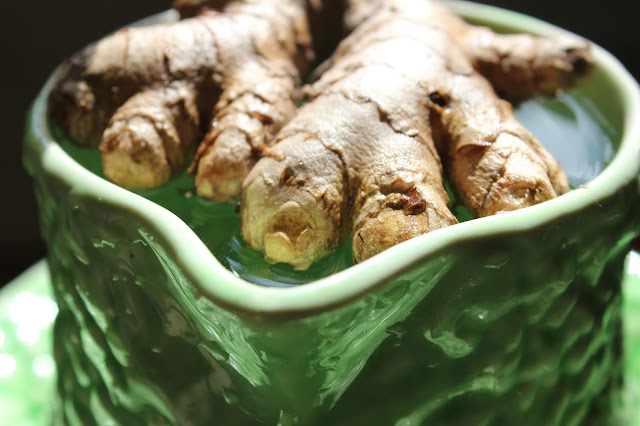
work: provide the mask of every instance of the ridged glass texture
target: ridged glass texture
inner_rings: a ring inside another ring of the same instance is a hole
[[[630,185],[595,211],[582,212],[543,228],[455,244],[374,291],[337,308],[301,317],[269,319],[233,313],[200,296],[143,219],[94,199],[76,196],[51,175],[37,179],[37,190],[59,312],[55,330],[55,353],[59,374],[59,423],[86,425],[99,420],[99,424],[194,424],[253,425],[255,418],[267,424],[348,425],[587,424],[602,424],[620,381],[620,278],[628,241],[639,226],[640,211],[624,201],[638,197],[638,186]],[[621,235],[623,244],[611,244],[611,235]]]

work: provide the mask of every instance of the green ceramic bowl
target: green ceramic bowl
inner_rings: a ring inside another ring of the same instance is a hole
[[[55,356],[59,371],[56,422],[60,424],[299,425],[544,425],[604,424],[613,417],[621,379],[620,279],[631,240],[640,229],[640,92],[635,81],[611,55],[595,45],[596,73],[575,95],[611,138],[616,155],[594,180],[557,199],[516,212],[466,222],[405,242],[371,259],[305,285],[288,288],[262,287],[243,280],[222,265],[186,223],[159,205],[108,182],[75,162],[54,139],[48,118],[47,97],[57,75],[48,82],[30,112],[24,160],[34,180],[59,314],[55,327]],[[468,3],[451,3],[454,8],[470,20],[501,30],[551,34],[562,30],[532,18],[499,9]],[[173,19],[171,13],[153,17],[154,21]],[[580,139],[565,142],[581,146]]]

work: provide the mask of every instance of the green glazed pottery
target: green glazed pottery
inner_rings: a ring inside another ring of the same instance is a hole
[[[332,267],[307,284],[284,288],[262,286],[243,280],[236,257],[213,256],[214,241],[200,239],[191,225],[157,203],[109,183],[71,157],[48,119],[47,97],[57,75],[48,82],[30,112],[25,148],[25,164],[34,181],[58,311],[54,332],[54,354],[58,374],[55,424],[194,425],[537,425],[620,424],[612,408],[621,400],[622,365],[621,284],[624,260],[640,227],[640,92],[635,81],[612,56],[595,45],[596,70],[592,78],[571,96],[589,111],[611,141],[615,155],[598,176],[560,198],[524,210],[466,222],[405,242],[359,265]],[[490,7],[457,2],[450,5],[469,20],[503,30],[557,35],[561,30],[532,18]],[[230,227],[234,207],[212,207],[210,218],[204,209],[198,215],[214,229]],[[579,149],[583,141],[575,137],[564,142]],[[151,20],[173,19],[171,12]],[[339,253],[333,265],[340,265],[345,256]],[[239,258],[256,263],[255,255]]]
[[[52,354],[52,325],[57,309],[52,290],[48,265],[43,259],[0,290],[0,408],[0,425],[29,426],[51,424],[55,392],[55,366]],[[640,327],[640,253],[631,252],[627,258],[622,288],[623,296],[622,313],[625,360],[623,369],[624,383],[623,396],[616,405],[613,419],[618,426],[640,424]]]

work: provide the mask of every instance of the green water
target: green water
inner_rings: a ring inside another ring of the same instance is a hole
[[[139,191],[138,194],[170,210],[190,226],[223,265],[245,280],[267,286],[289,286],[313,281],[352,266],[351,241],[347,242],[333,254],[314,264],[306,271],[295,271],[289,264],[269,264],[263,258],[262,254],[248,247],[240,234],[240,221],[236,204],[222,204],[210,202],[194,195],[192,179],[185,170],[163,187],[149,191]],[[528,101],[517,108],[517,115],[521,122],[543,143],[562,165],[569,178],[571,185],[575,187],[590,181],[603,169],[613,156],[614,152],[612,141],[615,135],[593,106],[589,105],[587,100],[577,94],[560,96],[554,99]],[[98,150],[77,145],[66,139],[58,129],[56,133],[56,138],[64,150],[83,166],[102,177],[100,154]],[[449,191],[452,201],[450,207],[461,222],[471,219],[469,212],[456,201],[454,194]]]

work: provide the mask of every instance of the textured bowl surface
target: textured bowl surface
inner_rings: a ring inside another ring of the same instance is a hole
[[[599,68],[580,93],[600,111],[615,136],[616,157],[596,179],[560,198],[516,212],[470,221],[408,241],[360,264],[320,280],[293,288],[266,288],[246,282],[222,266],[185,223],[158,205],[117,187],[81,167],[53,141],[47,121],[46,98],[55,74],[33,106],[25,146],[25,163],[34,180],[59,314],[55,328],[55,355],[59,372],[57,422],[73,424],[140,424],[307,425],[532,424],[603,424],[609,418],[621,379],[621,277],[630,242],[640,229],[640,142],[638,86],[620,64],[601,48],[593,47]],[[471,3],[451,3],[466,18],[502,30],[552,34],[562,31],[530,17]]]
[[[40,425],[49,424],[55,409],[53,402],[56,389],[55,382],[56,372],[52,350],[53,319],[57,310],[51,286],[49,269],[45,261],[39,261],[0,291],[0,405],[3,409],[0,413],[0,425]],[[625,356],[623,375],[625,384],[622,397],[615,408],[615,424],[633,426],[640,424],[640,328],[640,253],[633,252],[628,256],[623,283],[623,305],[622,309]],[[35,308],[39,314],[32,315]]]

